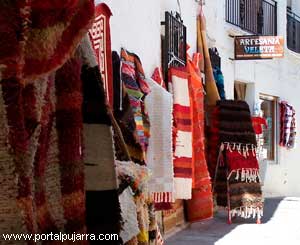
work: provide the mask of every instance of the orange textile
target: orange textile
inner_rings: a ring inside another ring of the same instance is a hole
[[[205,138],[204,129],[205,125],[204,108],[204,89],[201,77],[199,73],[197,73],[197,66],[190,59],[187,64],[187,70],[189,74],[189,89],[191,104],[192,116],[193,114],[192,123],[192,134],[193,156],[193,165],[192,169],[193,177],[193,184],[192,199],[187,201],[188,219],[191,222],[197,221],[208,218],[212,217],[213,213],[213,199],[211,189],[211,182],[209,174],[206,160],[205,155]]]

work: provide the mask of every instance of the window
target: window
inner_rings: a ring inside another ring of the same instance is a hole
[[[229,23],[239,27],[251,33],[259,35],[277,35],[277,2],[273,0],[226,0],[226,21]]]
[[[262,95],[261,93],[260,98],[260,102],[261,116],[265,118],[267,122],[267,127],[264,131],[262,135],[262,150],[263,150],[265,154],[263,154],[267,160],[274,161],[276,161],[276,157],[277,149],[276,151],[277,139],[276,141],[277,135],[277,125],[278,127],[277,118],[277,97],[266,95]]]
[[[180,14],[171,12],[165,12],[165,21],[161,23],[164,27],[164,32],[162,54],[162,62],[163,66],[164,78],[167,85],[168,79],[168,68],[173,67],[186,66],[186,27],[183,23],[182,18],[181,20]]]
[[[287,12],[287,45],[289,49],[295,52],[300,53],[300,16],[293,12],[291,7],[289,6],[288,5]]]

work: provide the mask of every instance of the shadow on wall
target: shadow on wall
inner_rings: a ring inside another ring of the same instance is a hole
[[[243,225],[247,225],[248,224],[252,225],[256,225],[256,219],[249,219],[235,218],[232,225],[227,225],[227,211],[223,210],[217,213],[213,219],[208,220],[191,224],[187,229],[182,231],[171,237],[166,241],[165,245],[213,245],[223,238],[235,229]],[[265,200],[264,216],[262,219],[262,224],[268,223],[274,216],[279,205],[284,198],[280,198],[269,198]]]

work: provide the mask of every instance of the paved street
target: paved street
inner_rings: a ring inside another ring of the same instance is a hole
[[[219,212],[214,219],[193,224],[187,229],[178,233],[166,241],[166,245],[242,245],[273,245],[277,244],[292,245],[300,245],[300,198],[295,198],[289,197],[287,198],[274,198],[266,199],[265,204],[264,216],[260,225],[255,224],[255,220],[248,220],[238,219],[234,220],[232,225],[228,225],[226,222],[226,212]]]

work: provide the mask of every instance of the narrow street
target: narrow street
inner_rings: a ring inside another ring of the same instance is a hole
[[[275,244],[296,245],[300,245],[300,198],[287,197],[282,199],[278,198],[272,198],[266,199],[265,203],[264,216],[262,220],[262,224],[258,225],[252,220],[235,219],[232,225],[228,225],[226,222],[226,212],[224,211],[217,213],[214,219],[202,222],[191,224],[189,228],[178,233],[166,241],[166,245],[236,245],[240,244],[247,245],[264,245]]]

